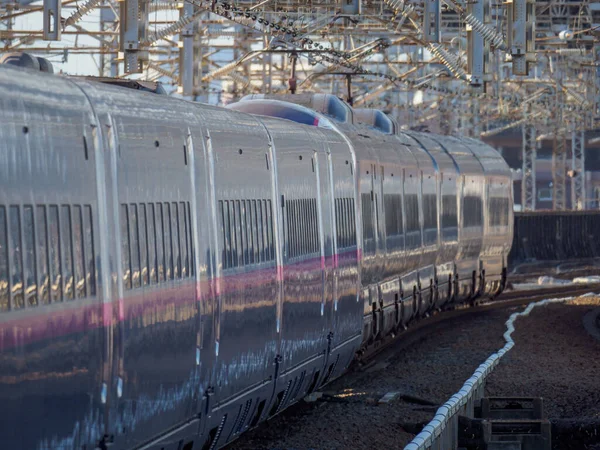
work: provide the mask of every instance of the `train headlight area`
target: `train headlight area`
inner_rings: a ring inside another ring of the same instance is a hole
[[[508,166],[493,148],[477,140],[401,130],[380,112],[355,110],[332,95],[310,94],[247,98],[227,109],[152,94],[160,88],[139,82],[134,90],[96,80],[62,76],[0,64],[0,184],[0,394],[1,414],[0,441],[5,448],[70,448],[167,449],[218,448],[342,374],[357,355],[416,320],[438,310],[498,295],[506,284],[507,259],[513,239],[512,180]]]

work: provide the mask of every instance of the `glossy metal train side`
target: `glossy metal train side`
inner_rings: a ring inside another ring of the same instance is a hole
[[[352,109],[332,96],[295,96],[301,106],[275,101],[233,106],[233,111],[114,86],[0,67],[0,186],[0,402],[2,406],[0,441],[8,448],[75,448],[174,449],[217,448],[341,374],[353,360],[355,352],[438,307],[502,289],[506,253],[510,246],[512,213],[489,213],[511,199],[509,176],[496,152],[473,141],[378,130],[355,122]]]

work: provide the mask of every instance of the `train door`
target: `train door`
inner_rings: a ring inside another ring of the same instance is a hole
[[[333,213],[335,220],[335,227],[333,231],[332,242],[334,246],[334,266],[333,303],[332,322],[329,327],[333,334],[332,339],[332,350],[351,343],[352,339],[360,338],[360,330],[362,326],[362,318],[363,306],[359,303],[358,256],[357,246],[354,162],[348,144],[331,137],[329,143],[331,164],[330,168],[333,197]]]
[[[117,400],[113,403],[117,436],[115,440],[117,447],[131,447],[140,445],[148,439],[193,417],[197,409],[200,378],[198,347],[198,313],[195,255],[197,250],[194,238],[192,216],[192,189],[188,131],[172,124],[157,121],[152,125],[151,119],[134,117],[124,114],[115,114],[112,128],[120,131],[113,136],[117,149],[114,164],[113,194],[109,204],[117,233],[116,265],[118,275],[118,307],[119,326],[115,338],[114,387]],[[162,407],[166,398],[171,399],[171,408]]]
[[[325,319],[325,309],[323,283],[324,272],[323,237],[322,233],[323,219],[321,204],[321,176],[327,181],[326,158],[320,163],[315,151],[309,147],[315,143],[310,142],[306,136],[296,136],[294,140],[288,136],[287,140],[282,140],[279,146],[275,138],[277,149],[277,173],[283,233],[283,296],[281,310],[281,339],[280,344],[281,372],[289,375],[293,372],[313,371],[315,367],[321,368],[327,344],[327,323]],[[323,373],[315,374],[315,382]]]
[[[106,338],[110,336],[112,295],[107,254],[102,247],[106,242],[101,215],[106,211],[98,204],[104,188],[101,141],[92,126],[97,120],[82,92],[61,77],[45,77],[43,81],[33,76],[19,80],[19,90],[14,90],[16,71],[7,71],[0,76],[0,156],[3,162],[0,166],[0,333],[0,447],[7,449],[54,448],[93,448],[104,434],[109,371],[109,351]],[[60,103],[66,96],[69,102]]]

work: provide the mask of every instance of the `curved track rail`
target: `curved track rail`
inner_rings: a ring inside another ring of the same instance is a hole
[[[427,334],[431,326],[442,322],[460,317],[467,314],[479,313],[492,310],[515,307],[524,306],[530,303],[553,297],[576,296],[600,289],[600,283],[555,286],[531,290],[524,290],[505,292],[495,299],[478,299],[475,304],[457,305],[455,308],[441,311],[429,317],[421,319],[396,335],[392,334],[382,339],[379,344],[374,346],[366,352],[360,355],[357,361],[359,365],[363,366],[370,363],[382,351],[388,348],[394,343],[400,346],[394,349],[398,351]]]

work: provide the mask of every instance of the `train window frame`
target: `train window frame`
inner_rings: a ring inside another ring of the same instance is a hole
[[[157,274],[158,284],[167,281],[166,252],[165,232],[164,225],[164,208],[162,202],[155,203],[156,221],[156,237],[157,259]]]
[[[96,294],[96,266],[95,255],[94,236],[93,211],[91,205],[83,205],[84,223],[84,242],[85,248],[84,253],[87,257],[88,263],[84,264],[86,275],[86,295],[93,298]],[[87,281],[88,273],[89,275],[89,281]]]
[[[87,294],[86,283],[84,260],[85,260],[85,248],[83,234],[83,223],[82,206],[77,204],[78,205],[73,205],[71,219],[72,217],[73,249],[73,255],[74,259],[73,263],[74,271],[74,293],[76,298],[85,298]]]
[[[510,205],[509,199],[507,197],[497,196],[492,196],[489,200],[489,226],[497,228],[507,228],[509,223]],[[501,206],[501,211],[496,207]],[[499,202],[502,205],[498,205]]]
[[[141,263],[140,246],[139,223],[139,215],[138,204],[132,203],[129,210],[129,227],[131,263],[132,283],[132,289],[136,289],[142,287],[141,278]]]
[[[22,231],[23,253],[23,282],[24,302],[25,308],[38,306],[37,277],[37,252],[35,240],[36,238],[34,210],[34,205],[24,205],[22,208]]]
[[[37,276],[38,300],[40,304],[51,304],[50,293],[50,276],[48,268],[49,266],[48,229],[46,205],[36,205],[36,230],[37,259]]]
[[[21,226],[22,222],[20,215],[20,207],[17,205],[10,205],[8,210],[9,238],[9,259],[11,260],[10,269],[10,278],[11,282],[10,286],[11,304],[11,309],[21,309],[25,308],[24,294],[23,257],[22,232]]]
[[[158,270],[157,265],[158,261],[156,235],[156,217],[155,212],[156,208],[154,203],[149,203],[146,208],[147,218],[147,225],[148,229],[147,233],[148,239],[148,270],[149,284],[152,285],[158,284]]]
[[[420,216],[419,212],[420,208],[419,201],[419,195],[416,193],[404,194],[404,205],[407,209],[404,216],[406,220],[406,226],[405,230],[407,234],[420,232],[421,230]],[[409,213],[408,209],[412,210]]]
[[[437,194],[425,193],[422,195],[423,209],[423,226],[424,230],[437,230],[438,226],[437,221],[438,210],[437,205]]]
[[[189,239],[189,277],[194,277],[196,273],[195,270],[196,265],[195,262],[195,255],[194,234],[194,230],[191,209],[191,202],[186,202],[187,217],[187,221],[189,233],[188,237]]]
[[[51,274],[50,283],[51,290],[50,295],[52,303],[56,301],[61,302],[64,300],[62,282],[62,249],[60,243],[61,238],[60,215],[59,205],[55,204],[48,205],[48,225],[49,257],[50,264],[49,267],[49,273]],[[56,293],[54,289],[56,286]]]
[[[373,214],[373,192],[371,191],[367,193],[361,193],[361,208],[363,228],[363,241],[371,240],[375,238],[375,232]]]
[[[189,243],[187,219],[187,212],[185,202],[181,201],[179,203],[179,234],[181,245],[180,244],[181,252],[181,269],[180,274],[181,278],[189,278],[189,252],[188,245]]]
[[[270,199],[266,199],[267,219],[267,223],[268,233],[269,241],[268,239],[269,253],[268,262],[275,261],[275,252],[274,241],[275,243],[274,234],[274,230],[273,228],[274,224],[272,202]]]
[[[163,231],[165,250],[165,265],[166,263],[165,271],[166,281],[170,281],[174,279],[174,265],[172,241],[172,214],[171,207],[169,202],[163,202],[163,224],[164,226]]]
[[[442,221],[441,225],[442,229],[453,229],[458,227],[458,216],[457,195],[454,193],[450,194],[442,194]],[[452,209],[447,207],[452,204]]]
[[[462,223],[464,228],[483,227],[483,201],[480,195],[474,194],[467,194],[463,196],[462,219]],[[473,201],[474,205],[469,205],[466,203],[472,203]]]
[[[149,254],[148,245],[147,220],[147,208],[145,203],[139,203],[138,214],[138,226],[140,242],[140,281],[141,287],[149,286],[148,252]]]
[[[173,275],[172,279],[175,280],[180,279],[181,269],[181,255],[179,229],[179,210],[177,202],[171,202],[171,237],[173,253]]]
[[[8,241],[8,224],[7,226],[8,216],[5,205],[0,205],[0,312],[9,311],[11,310],[11,301],[10,294],[11,290],[10,267]]]
[[[384,193],[385,228],[387,237],[396,237],[403,236],[404,232],[403,215],[403,201],[402,194],[396,193]]]

